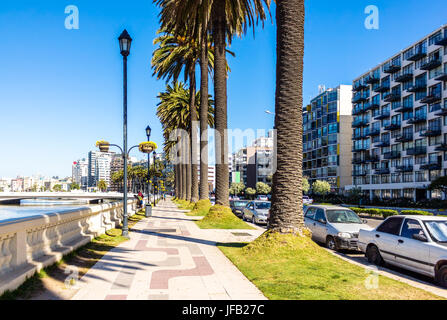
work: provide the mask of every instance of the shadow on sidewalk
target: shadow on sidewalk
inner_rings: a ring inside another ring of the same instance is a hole
[[[189,238],[184,236],[167,234],[165,233],[161,233],[153,231],[140,230],[136,230],[133,232],[156,236],[163,238],[178,240],[180,240],[188,242],[198,243],[212,246],[216,246],[216,242],[201,239],[193,238]]]

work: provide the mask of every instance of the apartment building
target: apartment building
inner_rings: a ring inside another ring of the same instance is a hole
[[[335,192],[342,192],[346,187],[352,183],[351,168],[351,152],[352,142],[351,138],[352,108],[352,85],[340,85],[339,87],[324,90],[317,96],[310,101],[310,104],[303,109],[303,174],[308,180],[311,185],[317,180],[327,181]]]
[[[447,124],[446,120],[447,110],[447,94],[446,90],[447,72],[447,27],[443,26],[390,58],[378,66],[355,79],[353,83],[353,112],[354,119],[352,124],[353,134],[353,154],[352,165],[353,185],[362,189],[371,199],[406,198],[416,201],[421,199],[442,197],[439,192],[426,190],[431,181],[446,174],[447,164]]]

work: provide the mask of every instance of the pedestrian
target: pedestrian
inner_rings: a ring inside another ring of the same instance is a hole
[[[138,193],[139,205],[140,203],[140,208],[143,208],[143,202],[144,196],[141,191]]]

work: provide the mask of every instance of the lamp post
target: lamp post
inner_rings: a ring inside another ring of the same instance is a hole
[[[154,208],[156,205],[156,200],[155,196],[156,198],[155,191],[155,178],[156,180],[155,174],[156,172],[155,167],[156,169],[155,165],[156,155],[156,151],[153,151],[153,159],[154,173],[153,182],[154,186],[153,190],[154,188]]]
[[[128,237],[128,224],[127,201],[127,160],[128,156],[126,150],[127,152],[127,58],[130,52],[130,50],[132,39],[128,33],[125,29],[118,38],[120,47],[120,52],[123,57],[123,148],[124,150],[123,155],[124,165],[123,172],[124,186],[123,190],[124,196],[124,212],[123,223],[122,236]]]

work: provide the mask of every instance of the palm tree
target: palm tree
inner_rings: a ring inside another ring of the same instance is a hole
[[[273,187],[269,226],[271,230],[283,233],[297,233],[301,234],[304,229],[304,223],[302,205],[302,98],[304,41],[304,23],[305,11],[304,0],[278,0],[276,9],[277,35],[276,91],[275,100],[275,124],[277,139],[277,161],[276,171],[273,176]]]
[[[178,144],[180,153],[180,157],[184,157],[188,152],[184,152],[185,148],[184,144],[186,139],[180,139],[177,141],[169,141],[172,132],[177,129],[182,129],[188,131],[191,123],[190,100],[190,92],[183,83],[175,83],[172,87],[169,83],[166,87],[166,91],[159,94],[158,98],[160,99],[157,110],[157,115],[162,123],[165,146],[164,151],[168,155],[175,145]],[[176,174],[177,172],[177,186],[179,190],[178,196],[182,199],[186,199],[187,169],[182,165],[177,165]],[[208,108],[207,121],[211,128],[214,124],[213,113],[214,115],[213,101],[209,95],[208,98]],[[201,95],[200,90],[196,95],[194,106],[196,110],[200,107]]]
[[[271,0],[154,0],[157,4],[161,6],[162,10],[160,17],[162,25],[170,30],[176,30],[176,32],[184,32],[187,24],[189,31],[189,35],[198,39],[202,39],[206,30],[211,30],[214,47],[214,85],[216,144],[215,148],[216,154],[216,204],[229,205],[229,183],[227,127],[227,95],[226,80],[227,76],[226,45],[230,44],[234,35],[241,35],[246,32],[247,28],[252,26],[260,20],[263,21],[267,18],[263,3],[269,8]],[[198,38],[198,34],[203,35]]]
[[[185,81],[189,80],[189,89],[191,93],[189,102],[191,111],[190,124],[190,141],[185,141],[189,152],[185,154],[185,159],[188,166],[187,177],[187,185],[192,187],[187,189],[187,199],[197,203],[199,196],[197,162],[198,154],[198,136],[197,123],[199,116],[195,105],[196,101],[191,97],[195,97],[196,91],[196,78],[195,73],[196,69],[196,65],[200,57],[200,48],[198,42],[182,35],[174,35],[166,31],[166,29],[161,29],[158,33],[162,35],[154,40],[154,44],[159,44],[159,48],[154,51],[152,61],[152,65],[154,69],[154,75],[157,74],[158,78],[166,78],[168,82],[172,78],[175,83],[183,70]],[[205,55],[213,55],[212,49],[209,49]],[[212,64],[208,67],[212,70]],[[212,57],[208,61],[213,61]],[[206,121],[206,113],[205,115],[205,123]]]

